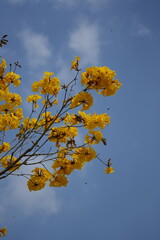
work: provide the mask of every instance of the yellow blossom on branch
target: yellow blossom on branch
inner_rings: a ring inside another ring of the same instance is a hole
[[[3,142],[1,146],[0,144],[0,153],[7,151],[10,149],[10,144],[5,142]]]
[[[79,71],[79,64],[80,58],[81,57],[77,56],[76,55],[75,60],[72,61],[71,68],[69,69],[73,70],[72,69],[76,71]]]
[[[113,168],[109,166],[104,170],[106,174],[109,174],[115,172]]]
[[[52,176],[50,172],[43,168],[35,168],[35,169],[31,171],[34,173],[29,180],[28,179],[27,185],[30,191],[36,191],[40,190],[45,187],[46,183],[46,181],[48,181],[51,177]]]
[[[82,105],[82,111],[84,110],[88,110],[93,104],[93,98],[91,94],[86,92],[82,92],[77,94],[73,97],[73,98],[71,102],[70,108],[74,108],[78,106]]]
[[[12,82],[14,86],[18,87],[20,84],[20,75],[17,74],[13,72],[9,72],[4,76],[3,80],[4,80],[6,84],[11,84]]]
[[[6,168],[10,167],[9,171],[18,170],[16,169],[20,168],[20,161],[16,162],[17,163],[13,165],[13,164],[17,159],[17,158],[11,155],[9,155],[0,159],[0,164],[5,168]]]
[[[4,75],[5,69],[7,66],[5,59],[2,58],[2,62],[0,64],[0,77],[2,77]]]
[[[42,96],[41,96],[37,94],[33,95],[28,96],[26,100],[29,102],[33,102],[33,106],[36,108],[38,108],[37,101],[38,99],[42,99]]]
[[[0,237],[6,236],[7,232],[7,228],[5,227],[4,227],[0,229]]]
[[[91,67],[86,69],[86,72],[83,72],[81,76],[81,82],[83,86],[84,84],[87,88],[91,89],[95,89],[96,91],[104,96],[107,96],[114,95],[119,88],[121,87],[122,83],[115,79],[114,78],[116,74],[115,71],[112,70],[105,66],[101,67]]]
[[[54,72],[45,72],[41,80],[33,82],[31,91],[39,93],[28,96],[26,100],[32,103],[32,109],[30,115],[24,118],[22,108],[17,108],[22,102],[21,96],[16,93],[10,93],[11,85],[19,86],[21,77],[14,72],[4,72],[7,66],[6,62],[3,58],[0,64],[0,128],[2,139],[0,147],[0,153],[3,154],[0,160],[2,171],[0,171],[0,179],[9,175],[20,175],[28,178],[28,173],[18,172],[12,173],[23,165],[41,165],[45,168],[36,167],[31,173],[27,184],[29,191],[37,191],[43,189],[48,181],[50,187],[58,187],[67,186],[68,182],[68,177],[73,171],[82,169],[86,163],[96,158],[100,160],[106,166],[105,173],[109,174],[114,172],[109,159],[106,165],[98,156],[92,145],[102,142],[106,145],[106,140],[103,136],[101,130],[105,128],[110,122],[110,116],[106,113],[101,114],[93,113],[86,113],[85,111],[90,109],[94,103],[91,91],[94,90],[104,96],[114,95],[122,84],[115,78],[116,73],[107,67],[91,67],[81,74],[81,81],[83,88],[79,93],[75,94],[74,89],[80,69],[79,67],[80,57],[76,56],[70,68],[76,71],[75,78],[66,85],[64,84],[60,85],[60,80],[54,76]],[[6,131],[16,129],[12,132],[17,132],[15,139],[10,144],[4,141],[10,137]],[[80,144],[77,137],[80,129],[84,135],[83,142]],[[48,164],[45,165],[46,161],[51,162],[51,172],[47,170]],[[40,105],[40,110],[34,109],[38,107],[37,103],[39,99],[43,99]],[[84,128],[89,130],[86,136],[83,132]],[[60,93],[61,85],[64,96]],[[60,98],[58,103],[57,94]],[[56,150],[53,148],[56,146]]]
[[[57,95],[60,90],[60,80],[56,77],[50,77],[55,73],[44,72],[44,74],[43,79],[38,82],[35,81],[32,85],[32,91],[35,92],[40,92],[42,94],[48,94],[46,93],[53,95],[53,96],[57,96]]]
[[[89,131],[89,134],[86,134],[84,141],[86,143],[89,145],[89,144],[93,145],[94,144],[98,144],[101,140],[103,136],[102,137],[102,132],[100,131]],[[90,134],[92,135],[89,135]]]

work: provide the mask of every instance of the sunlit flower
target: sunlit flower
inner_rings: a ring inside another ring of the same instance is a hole
[[[109,166],[110,167],[108,167],[104,170],[106,174],[109,174],[115,172],[113,168]]]
[[[0,229],[0,237],[6,236],[7,232],[7,228],[5,227],[4,227]]]

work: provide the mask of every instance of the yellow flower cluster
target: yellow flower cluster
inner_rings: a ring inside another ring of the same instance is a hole
[[[48,137],[51,142],[56,142],[56,146],[59,147],[59,143],[66,143],[68,139],[72,139],[78,135],[78,129],[75,127],[67,127],[63,126],[61,127],[53,127]]]
[[[3,81],[6,83],[7,83],[7,85],[11,84],[12,82],[14,86],[18,87],[20,84],[20,75],[17,74],[13,72],[9,72],[6,74],[7,75],[3,77]]]
[[[95,157],[96,159],[96,152],[93,148],[89,147],[80,147],[82,148],[77,148],[75,151],[75,152],[72,156],[75,161],[84,162],[88,162],[94,159]]]
[[[13,72],[8,72],[5,76],[5,69],[7,66],[6,62],[3,58],[2,61],[0,64],[0,75],[1,79],[0,84],[0,102],[1,100],[0,109],[0,131],[6,130],[4,131],[6,131],[10,129],[14,129],[18,128],[19,125],[21,120],[23,117],[23,113],[21,108],[18,108],[19,105],[21,105],[22,100],[20,95],[16,93],[13,93],[9,92],[9,85],[12,84],[17,87],[20,83],[20,76],[16,74]]]
[[[73,149],[69,153],[69,149],[63,148],[59,148],[59,151],[57,155],[57,159],[53,162],[52,167],[55,172],[53,174],[47,170],[42,168],[36,168],[31,172],[35,173],[32,175],[27,183],[28,187],[30,191],[36,191],[41,189],[45,187],[47,181],[51,182],[50,183],[49,186],[52,187],[60,187],[65,186],[69,183],[68,182],[67,176],[71,174],[74,170],[81,170],[86,162],[88,162],[96,158],[96,153],[94,149],[90,147],[80,147],[82,148]]]
[[[81,57],[77,56],[76,55],[75,60],[72,61],[71,68],[70,67],[71,71],[73,68],[75,71],[79,71],[79,64],[80,58]]]
[[[86,134],[84,141],[84,142],[88,144],[93,144],[91,145],[95,144],[98,144],[101,140],[103,136],[102,137],[102,132],[100,131],[89,131],[89,134]],[[90,133],[91,135],[92,136],[89,135]]]
[[[2,62],[0,64],[0,77],[2,77],[4,75],[5,69],[7,66],[5,59],[2,58]]]
[[[7,232],[7,228],[5,227],[4,227],[0,229],[0,237],[6,236]]]
[[[21,120],[23,117],[22,109],[19,108],[15,110],[11,111],[10,107],[7,104],[6,108],[6,112],[10,112],[5,114],[2,114],[0,112],[0,131],[4,131],[3,130],[7,131],[9,129],[17,129],[19,125]],[[4,110],[5,112],[5,107]]]
[[[43,97],[37,94],[33,95],[28,96],[28,98],[26,99],[28,102],[32,102],[34,107],[37,108],[38,108],[37,100],[39,99],[43,99],[41,98]]]
[[[1,167],[7,168],[11,166],[17,159],[16,157],[9,155],[7,155],[7,156],[0,159],[0,164],[3,166]],[[13,171],[18,169],[20,166],[20,161],[18,161],[14,166],[9,169],[9,171]]]
[[[51,112],[46,112],[42,114],[41,117],[43,117],[39,120],[39,124],[44,127],[47,128],[53,124],[54,123],[59,123],[60,122],[60,118],[59,118],[55,115],[56,116],[51,116]]]
[[[40,125],[36,118],[29,119],[31,118],[28,117],[24,119],[22,123],[22,126],[20,127],[19,134],[24,134],[27,130],[35,128],[33,129],[36,129],[34,130],[39,129]]]
[[[84,110],[88,110],[93,104],[93,98],[91,94],[86,92],[82,92],[77,94],[76,94],[73,98],[70,105],[70,108],[76,108],[78,106],[82,105],[82,111]]]
[[[55,73],[51,72],[44,72],[44,74],[43,79],[39,81],[35,81],[32,85],[32,91],[35,92],[40,92],[42,94],[48,94],[46,93],[53,95],[53,96],[57,96],[57,95],[60,90],[60,80],[56,77],[50,77]]]
[[[29,190],[32,191],[36,191],[40,190],[45,187],[46,183],[51,177],[52,176],[50,172],[47,170],[43,168],[40,168],[36,167],[32,172],[34,173],[28,181],[27,184]]]
[[[0,144],[0,153],[7,151],[10,149],[10,144],[5,142],[3,142],[1,146]]]
[[[87,88],[91,89],[95,89],[96,91],[104,96],[107,96],[114,95],[119,88],[121,87],[122,83],[120,83],[117,79],[115,80],[114,78],[116,74],[115,71],[112,70],[105,66],[101,67],[90,67],[86,69],[86,72],[83,72],[81,76],[81,82],[83,86],[84,84]]]
[[[69,115],[71,114],[67,113],[64,119],[65,124],[76,125],[80,123],[83,123],[85,128],[91,130],[92,130],[98,127],[101,129],[104,129],[110,122],[110,115],[109,117],[106,113],[102,114],[99,114],[99,115],[95,113],[93,115],[89,114],[84,113],[86,112],[78,111],[79,114],[75,114]]]
[[[66,186],[68,183],[67,177],[58,170],[58,171],[55,172],[52,179],[50,179],[50,183],[49,186],[52,187],[59,187]]]
[[[109,174],[115,172],[113,168],[109,166],[104,170],[106,174]]]
[[[13,72],[4,73],[7,66],[6,61],[2,58],[0,65],[0,131],[6,131],[10,129],[15,129],[19,128],[19,133],[16,135],[21,142],[22,139],[22,147],[25,146],[25,140],[29,141],[29,139],[38,135],[37,141],[32,141],[33,145],[25,153],[22,157],[27,156],[32,156],[32,151],[35,142],[38,146],[45,139],[43,146],[48,140],[51,142],[55,142],[58,151],[52,154],[54,161],[52,165],[53,173],[52,173],[45,168],[36,167],[32,172],[31,176],[27,183],[27,185],[30,191],[37,191],[45,187],[47,181],[49,181],[51,187],[57,187],[66,186],[68,182],[67,177],[75,170],[81,170],[86,163],[97,157],[96,152],[90,145],[98,144],[101,140],[106,145],[101,131],[95,130],[97,128],[104,129],[110,122],[110,118],[106,113],[100,114],[87,114],[85,111],[90,109],[93,104],[93,98],[90,92],[93,89],[104,96],[114,95],[121,86],[122,85],[115,77],[116,73],[107,67],[91,67],[86,69],[86,72],[83,72],[81,76],[81,83],[86,87],[82,91],[74,96],[70,96],[69,92],[72,88],[70,84],[61,86],[65,89],[64,101],[62,101],[62,106],[55,113],[47,111],[55,104],[59,104],[56,98],[60,90],[60,80],[56,77],[53,76],[54,72],[44,72],[43,78],[39,81],[35,81],[32,85],[32,92],[38,92],[38,94],[29,95],[26,100],[32,103],[34,108],[38,107],[37,101],[43,97],[43,107],[39,114],[39,116],[33,108],[30,117],[24,118],[22,110],[19,106],[22,101],[21,96],[16,93],[12,93],[8,90],[11,84],[17,87],[20,83],[20,76]],[[9,171],[13,171],[18,169],[22,163],[15,157],[7,153],[0,159],[0,163],[3,168],[10,168]],[[84,144],[80,146],[77,146],[76,137],[78,134],[78,128],[83,127],[89,130],[84,139]],[[75,80],[80,70],[79,65],[80,57],[75,57],[75,61],[72,61],[71,69],[77,71]],[[12,148],[11,145],[3,140],[0,146],[0,153],[6,152]],[[67,111],[68,105],[70,110],[80,106],[82,110],[70,115]],[[106,166],[105,173],[109,174],[114,172],[110,162]],[[51,160],[48,153],[44,151],[43,155],[47,155],[46,160]],[[5,234],[5,227],[2,232],[0,228],[0,236]],[[60,127],[55,127],[56,123],[60,123]],[[64,122],[63,126],[60,122]],[[27,131],[28,135],[24,135]],[[35,112],[36,115],[31,115]],[[14,155],[17,156],[17,151]],[[74,80],[70,82],[72,84]],[[75,125],[80,125],[76,127]]]
[[[86,161],[87,162],[88,162],[92,160],[96,157],[96,153],[94,149],[89,147],[82,147],[74,150],[73,149],[74,153],[70,154],[68,152],[68,151],[62,148],[62,150],[58,155],[57,160],[53,163],[52,167],[55,171],[55,172],[52,179],[50,179],[50,186],[58,187],[65,186],[67,185],[68,181],[68,180],[66,175],[70,175],[75,169],[80,170],[82,169]],[[72,160],[68,159],[65,155],[70,155],[72,158]]]

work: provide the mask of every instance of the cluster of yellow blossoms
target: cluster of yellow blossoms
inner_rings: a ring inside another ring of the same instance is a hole
[[[81,81],[82,85],[86,85],[89,89],[95,89],[96,91],[104,96],[107,96],[114,95],[119,88],[121,87],[122,83],[120,83],[117,79],[115,80],[114,78],[116,74],[115,71],[112,70],[105,66],[101,67],[91,67],[86,69],[86,70],[87,71],[82,73]]]
[[[5,227],[1,228],[0,229],[0,237],[6,236],[7,232],[7,228]]]
[[[63,148],[59,148],[60,151],[59,151],[57,155],[57,159],[53,162],[52,167],[54,171],[54,174],[49,171],[43,168],[35,168],[32,172],[34,173],[31,177],[27,184],[30,191],[37,191],[45,187],[47,181],[51,182],[50,183],[49,186],[52,187],[59,187],[66,186],[68,182],[67,176],[71,174],[74,170],[81,170],[86,162],[88,162],[95,158],[96,158],[96,152],[93,148],[89,147],[82,147],[76,149],[76,148],[71,151],[69,149]]]
[[[56,98],[60,90],[60,81],[57,77],[53,77],[54,72],[44,72],[43,78],[39,81],[35,81],[32,85],[32,91],[40,94],[28,95],[27,102],[32,103],[32,113],[37,112],[33,109],[39,108],[37,102],[42,99],[41,105],[43,110],[41,110],[38,117],[34,118],[31,113],[31,117],[23,118],[22,108],[18,108],[22,101],[20,94],[9,92],[9,86],[12,84],[17,87],[20,83],[20,76],[12,71],[5,74],[6,62],[3,58],[0,67],[0,99],[1,103],[0,108],[0,131],[6,131],[19,128],[18,134],[16,135],[19,141],[25,141],[29,135],[29,134],[34,133],[34,138],[37,132],[40,136],[39,141],[35,140],[36,144],[40,144],[41,136],[44,136],[46,142],[48,141],[56,143],[57,151],[52,154],[44,153],[49,158],[50,154],[53,160],[52,169],[53,172],[49,171],[43,163],[44,168],[36,167],[33,171],[27,183],[27,185],[30,191],[36,191],[45,187],[47,181],[49,182],[49,186],[56,187],[66,186],[68,182],[67,177],[75,170],[81,170],[86,163],[96,158],[97,156],[96,151],[90,146],[103,142],[106,146],[101,130],[105,128],[110,122],[110,117],[106,113],[100,114],[95,113],[91,114],[84,111],[88,110],[93,104],[93,97],[89,91],[94,90],[104,96],[114,95],[121,85],[121,83],[114,79],[116,73],[107,67],[95,67],[87,68],[86,71],[81,74],[81,81],[82,85],[85,85],[85,89],[74,96],[67,95],[69,84],[68,86],[62,85],[66,91],[65,99],[62,103],[60,110],[55,111],[56,115],[52,114],[52,111],[48,112],[48,108],[52,109],[53,104],[58,105],[58,100]],[[5,169],[12,172],[18,169],[23,164],[19,154],[17,158],[11,152],[11,156],[6,154],[0,158],[0,164]],[[88,131],[84,137],[83,145],[77,146],[76,138],[78,135],[78,127],[83,127]],[[0,150],[0,154],[11,150],[11,147],[9,143],[1,141]],[[75,56],[75,59],[72,63],[71,69],[80,72],[79,65],[80,58]],[[30,147],[27,153],[29,152],[30,156],[34,157],[31,151],[38,145],[34,145],[34,141],[30,137]],[[111,166],[111,163],[106,164],[105,173],[109,174],[115,171]],[[77,112],[69,115],[68,111],[76,108],[79,110],[79,106],[82,110]],[[54,126],[60,123],[59,127]]]
[[[31,175],[31,176],[30,180],[27,183],[28,187],[30,191],[35,191],[40,190],[45,187],[46,183],[50,178],[51,177],[51,173],[45,169],[43,168],[39,168],[37,167],[33,170],[31,171],[35,174]]]
[[[59,146],[59,143],[66,143],[68,139],[72,139],[78,135],[78,129],[75,127],[69,127],[63,126],[61,127],[53,127],[51,131],[50,132],[48,137],[51,142],[56,142],[56,146]]]
[[[5,142],[3,142],[1,146],[0,144],[0,153],[7,151],[10,149],[10,144]]]
[[[16,170],[20,167],[20,161],[16,162],[12,168],[12,164],[18,159],[16,157],[9,155],[5,156],[7,157],[2,157],[0,161],[1,161],[1,165],[5,168],[11,167],[9,169],[9,171],[13,171]]]
[[[80,58],[81,57],[77,56],[76,55],[75,60],[72,61],[71,68],[70,69],[72,70],[79,71],[79,64]]]
[[[9,92],[9,88],[10,84],[12,84],[17,87],[19,86],[20,82],[20,76],[13,72],[8,72],[5,76],[5,69],[7,66],[6,62],[3,58],[2,61],[0,64],[0,101],[2,102],[0,106],[0,131],[7,131],[10,129],[16,129],[20,125],[20,121],[21,121],[23,117],[23,113],[21,108],[18,108],[19,105],[21,105],[22,100],[20,95],[18,94]]]
[[[26,99],[28,102],[32,102],[34,107],[34,108],[38,108],[37,100],[42,99],[42,96],[41,96],[37,94],[33,95],[28,96],[28,98]]]
[[[93,98],[91,94],[86,92],[83,92],[76,94],[73,98],[70,105],[70,108],[76,108],[78,106],[82,105],[82,110],[88,110],[93,104]]]
[[[98,114],[94,113],[93,115],[89,114],[84,113],[86,112],[78,111],[78,114],[74,114],[70,115],[71,114],[67,113],[64,119],[65,124],[70,125],[76,125],[80,123],[83,123],[85,128],[91,130],[92,130],[98,127],[101,129],[104,129],[110,122],[110,115],[109,117],[106,113],[102,114]]]
[[[36,80],[32,85],[32,91],[35,92],[40,92],[40,94],[48,94],[46,93],[53,95],[53,96],[57,96],[57,95],[60,90],[60,80],[56,77],[50,77],[55,73],[51,72],[44,72],[44,74],[43,79],[37,82]]]

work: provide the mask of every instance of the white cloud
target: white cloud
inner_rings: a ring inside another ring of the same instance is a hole
[[[141,25],[139,25],[137,31],[137,35],[140,36],[151,36],[151,30],[145,26]]]
[[[36,33],[28,29],[24,29],[19,35],[22,43],[26,51],[28,62],[29,66],[32,67],[46,66],[48,61],[52,54],[51,47],[48,38],[44,35],[40,33]]]
[[[75,29],[70,35],[69,42],[69,46],[75,53],[75,55],[79,55],[83,59],[83,63],[86,64],[97,64],[99,56],[100,48],[100,40],[99,35],[100,37],[99,28],[97,24],[90,24],[86,22],[82,22],[79,26],[75,28]]]
[[[7,186],[5,189],[1,189],[1,205],[0,212],[1,216],[5,215],[5,212],[8,212],[8,207],[10,210],[10,208],[14,209],[14,212],[18,211],[23,215],[31,215],[37,213],[48,214],[54,214],[58,212],[60,210],[61,206],[60,202],[57,198],[56,194],[54,190],[46,187],[45,189],[39,191],[31,192],[28,189],[26,185],[26,180],[23,179],[19,177],[15,178],[11,180],[13,181],[9,181]]]
[[[133,16],[133,20],[132,33],[134,35],[142,37],[149,37],[153,34],[152,33],[151,29],[144,24],[141,23],[137,17],[138,16]]]

